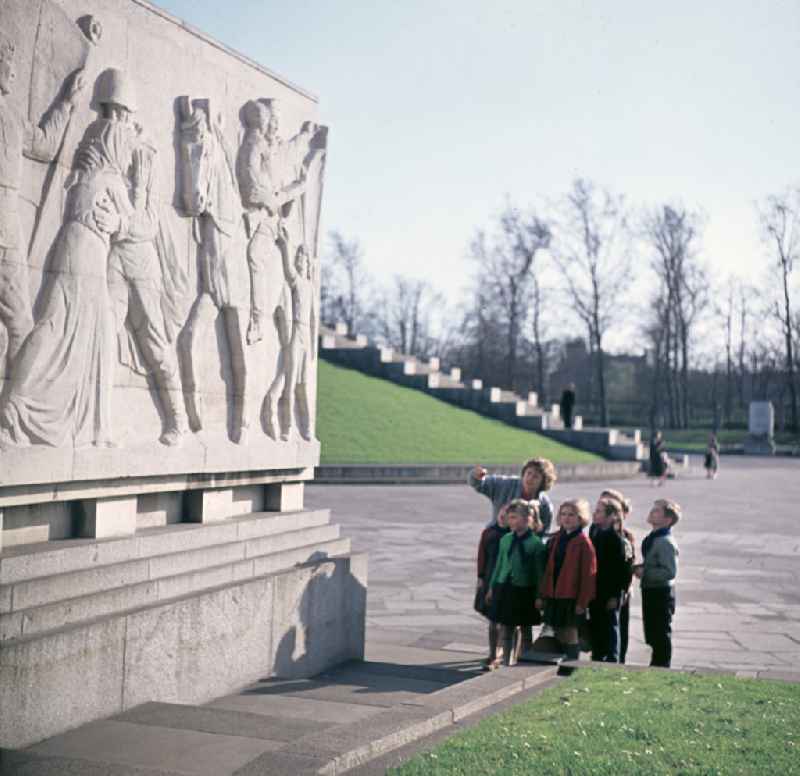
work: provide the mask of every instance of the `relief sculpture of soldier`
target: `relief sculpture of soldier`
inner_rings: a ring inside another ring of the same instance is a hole
[[[160,230],[152,149],[141,142],[140,131],[130,120],[136,102],[129,82],[121,71],[110,68],[100,75],[94,94],[102,115],[88,127],[75,155],[74,167],[67,184],[66,216],[52,253],[52,264],[46,276],[42,314],[21,350],[0,419],[6,443],[61,445],[111,446],[110,396],[113,387],[115,327],[121,328],[127,319],[138,347],[156,377],[167,420],[162,442],[175,445],[186,426],[174,349],[167,337],[162,301],[165,286],[156,245],[167,255],[172,242]]]
[[[8,366],[14,361],[25,338],[34,326],[28,284],[28,265],[20,228],[18,201],[23,172],[23,155],[42,162],[52,161],[57,154],[77,96],[84,87],[82,75],[78,72],[67,82],[64,98],[56,103],[40,126],[35,126],[20,116],[8,101],[16,79],[14,43],[0,35],[0,322],[5,328],[8,340],[6,358]]]
[[[230,151],[225,137],[222,116],[216,113],[214,119],[207,99],[190,100],[188,96],[178,99],[180,153],[178,159],[184,212],[193,218],[193,231],[198,247],[199,295],[192,306],[182,337],[182,355],[186,361],[184,383],[192,412],[194,426],[199,430],[204,424],[203,394],[200,385],[209,353],[207,345],[211,337],[215,320],[220,317],[228,351],[228,363],[232,379],[233,404],[231,438],[237,444],[244,443],[249,425],[252,390],[247,362],[245,330],[249,316],[251,291],[246,269],[244,220],[233,155]]]
[[[283,286],[281,260],[276,244],[280,225],[292,215],[294,202],[305,190],[305,168],[303,161],[316,128],[308,123],[299,133],[287,141],[280,137],[280,110],[278,100],[250,100],[241,111],[246,130],[237,159],[237,175],[245,213],[245,221],[249,240],[248,262],[251,278],[251,312],[247,335],[248,345],[263,340],[265,321],[274,319],[282,346],[287,344],[289,336],[286,314],[280,303]]]
[[[164,428],[159,440],[166,445],[177,445],[188,429],[174,341],[188,312],[179,304],[186,294],[187,277],[178,264],[173,240],[160,211],[156,151],[152,144],[144,140],[141,127],[133,124],[132,117],[137,108],[134,86],[121,70],[111,69],[104,73],[98,88],[97,99],[104,116],[89,129],[81,152],[89,164],[97,164],[104,151],[104,131],[107,121],[116,125],[126,146],[125,159],[131,162],[121,172],[130,193],[124,215],[124,228],[113,237],[109,259],[109,287],[119,334],[122,361],[140,373],[150,373],[155,381],[164,417]]]

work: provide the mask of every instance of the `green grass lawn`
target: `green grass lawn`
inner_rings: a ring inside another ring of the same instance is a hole
[[[774,776],[800,773],[800,685],[780,682],[662,672],[630,672],[581,669],[568,679],[531,700],[488,719],[446,741],[430,753],[421,754],[389,773],[395,776],[520,776],[561,774],[603,776],[630,774],[690,775],[767,774]]]
[[[322,444],[321,463],[453,463],[516,464],[534,456],[546,457],[557,463],[588,462],[602,460],[599,456],[563,445],[533,432],[515,428],[503,423],[448,404],[415,390],[319,360],[317,434]]]

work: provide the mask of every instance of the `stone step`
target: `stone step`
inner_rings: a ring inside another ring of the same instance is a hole
[[[339,526],[322,526],[316,529],[294,532],[312,538],[311,532],[316,531],[312,542],[237,561],[231,561],[213,566],[150,580],[21,610],[13,610],[0,616],[0,643],[37,635],[124,613],[133,610],[162,604],[187,595],[263,576],[304,563],[347,554],[350,550],[350,540],[338,538]]]
[[[13,583],[120,563],[249,539],[329,522],[329,510],[304,510],[289,512],[259,512],[233,517],[214,524],[180,523],[159,527],[140,529],[134,536],[111,539],[67,539],[34,544],[24,544],[5,548],[0,556],[0,590]],[[0,607],[4,594],[0,591]]]
[[[254,534],[252,538],[234,541],[182,551],[168,552],[137,560],[108,564],[94,568],[34,578],[0,587],[0,614],[121,587],[220,565],[224,563],[240,561],[317,541],[327,541],[338,537],[338,528],[330,525],[326,511],[307,513],[301,527],[279,533]]]

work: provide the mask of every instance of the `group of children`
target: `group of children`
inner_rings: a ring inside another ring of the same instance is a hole
[[[563,500],[556,513],[547,493],[557,480],[555,465],[545,458],[533,458],[523,465],[520,477],[492,475],[478,465],[469,473],[469,485],[492,501],[492,519],[482,533],[478,549],[478,581],[474,607],[488,619],[489,654],[483,665],[488,669],[515,663],[519,656],[534,647],[532,627],[544,624],[538,643],[554,637],[569,659],[577,659],[583,642],[594,660],[625,663],[627,651],[631,588],[634,576],[640,579],[645,641],[652,649],[651,665],[669,667],[671,660],[671,625],[675,607],[674,584],[677,573],[678,548],[670,531],[682,516],[679,504],[665,499],[655,500],[647,519],[652,529],[640,547],[642,561],[637,563],[634,537],[625,526],[632,505],[619,490],[603,489],[592,513],[588,500],[581,498]]]

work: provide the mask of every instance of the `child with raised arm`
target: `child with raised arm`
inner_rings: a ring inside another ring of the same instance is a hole
[[[678,547],[672,536],[672,528],[681,518],[681,508],[676,502],[660,499],[655,501],[647,520],[653,529],[644,540],[642,544],[643,563],[634,567],[634,572],[641,581],[643,618],[645,641],[652,649],[651,666],[670,667],[672,651],[672,620],[675,610],[674,586],[678,568]]]
[[[539,501],[539,519],[542,526],[538,535],[542,536],[549,530],[553,516],[553,504],[545,492],[551,489],[557,479],[556,469],[552,462],[544,458],[532,458],[524,464],[519,477],[488,474],[486,469],[479,465],[475,466],[468,476],[468,483],[473,489],[489,498],[492,503],[492,517],[487,526],[497,522],[497,516],[500,509],[514,499],[535,500]]]
[[[503,625],[503,663],[508,666],[514,664],[520,652],[530,648],[531,643],[523,643],[532,626],[541,623],[541,617],[536,605],[544,568],[545,546],[536,533],[542,527],[539,518],[539,506],[537,502],[514,499],[505,510],[510,530],[500,541],[497,560],[487,595],[487,600],[491,608],[491,619]]]
[[[477,574],[478,580],[474,606],[475,610],[489,619],[488,632],[489,652],[488,657],[481,662],[485,670],[492,670],[500,665],[497,654],[500,625],[491,619],[490,607],[486,601],[489,584],[492,578],[496,565],[500,541],[508,533],[506,509],[501,509],[497,517],[497,522],[484,529],[479,544],[477,562]]]
[[[536,607],[544,609],[544,622],[555,630],[556,637],[565,648],[567,658],[573,660],[579,658],[578,626],[595,594],[596,568],[596,557],[592,543],[582,530],[589,525],[591,519],[589,503],[584,499],[569,499],[560,505],[557,518],[561,529],[549,541],[546,567],[541,589],[541,598]]]

